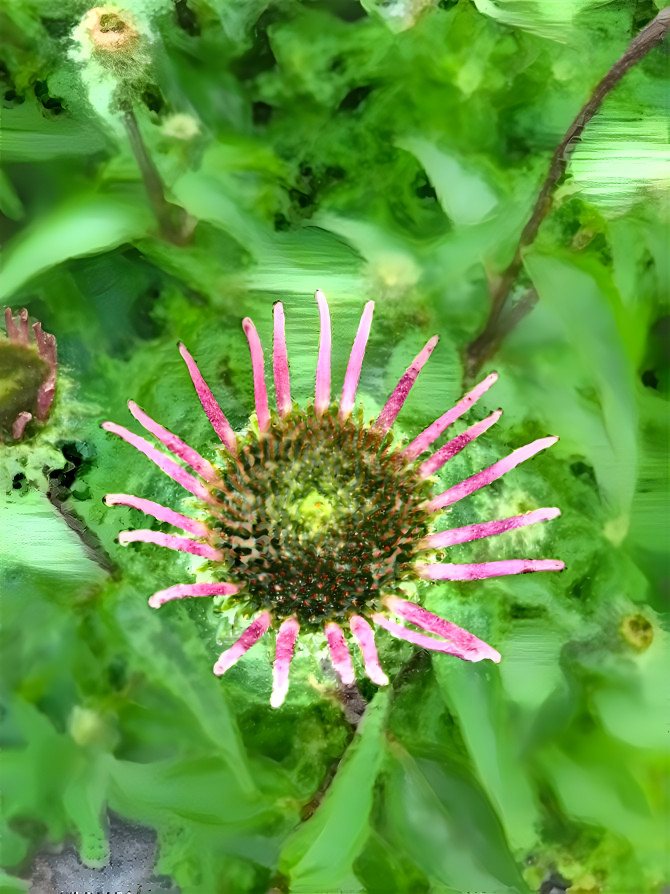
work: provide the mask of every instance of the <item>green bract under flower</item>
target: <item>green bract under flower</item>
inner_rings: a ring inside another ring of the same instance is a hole
[[[257,424],[240,437],[234,432],[186,347],[179,347],[202,405],[228,457],[218,468],[130,401],[128,406],[134,418],[173,455],[168,456],[143,438],[112,422],[102,424],[144,454],[200,501],[207,512],[207,521],[191,518],[147,499],[126,494],[107,494],[106,504],[129,506],[192,535],[188,538],[146,529],[121,532],[119,543],[145,542],[185,552],[208,560],[213,581],[179,584],[153,594],[148,603],[155,608],[184,597],[226,596],[252,622],[219,657],[213,672],[223,674],[278,621],[271,705],[279,707],[287,694],[289,669],[300,630],[323,627],[334,668],[346,686],[356,681],[344,630],[347,626],[362,655],[367,676],[380,686],[388,682],[379,662],[371,622],[397,638],[469,661],[500,660],[499,652],[475,636],[403,597],[400,585],[407,580],[470,580],[535,571],[562,570],[561,561],[520,559],[469,564],[439,562],[439,552],[456,544],[488,537],[558,516],[558,508],[539,509],[513,517],[431,533],[431,521],[446,508],[497,479],[557,440],[541,438],[435,496],[432,492],[432,475],[501,417],[498,410],[439,447],[425,459],[422,455],[498,378],[491,374],[407,445],[395,441],[391,430],[414,383],[438,342],[434,336],[411,363],[375,420],[367,423],[355,408],[356,393],[372,319],[373,301],[366,304],[351,353],[339,402],[331,400],[331,334],[329,309],[324,294],[316,292],[321,326],[314,403],[302,410],[292,400],[282,304],[274,305],[273,367],[277,413],[270,413],[262,345],[251,319],[242,322],[250,347]],[[390,619],[389,612],[409,625]]]

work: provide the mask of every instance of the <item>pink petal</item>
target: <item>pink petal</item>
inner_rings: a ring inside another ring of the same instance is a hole
[[[57,351],[56,340],[53,335],[44,332],[40,322],[36,322],[32,326],[39,355],[48,363],[50,367],[55,368],[57,364]]]
[[[43,421],[47,418],[49,410],[55,395],[55,374],[52,381],[51,377],[41,385],[37,394],[37,418]]]
[[[49,413],[50,408],[55,396],[55,376],[53,381],[48,381],[42,384],[38,390],[36,402],[37,406],[37,418],[42,421],[45,421]]]
[[[541,560],[519,559],[466,564],[458,563],[452,563],[416,564],[416,570],[420,577],[429,580],[448,580],[455,581],[478,580],[501,576],[543,571],[561,571],[566,567],[562,561],[554,560]]]
[[[366,304],[362,314],[358,330],[352,348],[345,376],[339,411],[339,419],[344,422],[349,416],[353,409],[364,356],[370,331],[375,302],[369,300]]]
[[[232,666],[260,639],[269,628],[271,621],[271,614],[267,611],[263,611],[247,628],[231,647],[222,652],[213,669],[214,674],[221,676]]]
[[[384,433],[388,431],[395,421],[409,393],[419,374],[439,340],[438,336],[434,336],[427,343],[408,368],[401,378],[375,422],[374,427],[377,431]]]
[[[547,437],[533,442],[516,450],[508,456],[451,488],[429,501],[426,508],[429,512],[433,512],[455,503],[472,493],[498,479],[524,461],[550,446],[558,441],[558,437]]]
[[[264,358],[261,343],[256,329],[251,319],[247,317],[241,322],[249,344],[252,366],[257,419],[260,432],[265,432],[269,426],[270,422],[267,391],[264,369]]]
[[[296,618],[288,618],[281,625],[277,635],[275,657],[273,668],[273,688],[270,703],[273,708],[279,707],[284,701],[289,687],[289,670],[294,651],[295,644],[300,627]]]
[[[222,442],[233,456],[237,454],[237,443],[236,436],[228,421],[201,374],[197,365],[184,345],[180,342],[179,349],[186,364],[194,386],[204,410],[212,426]]]
[[[390,634],[396,638],[404,640],[425,649],[452,655],[459,658],[473,662],[488,659],[498,663],[501,657],[497,651],[485,643],[460,628],[462,634],[472,637],[473,642],[469,649],[465,650],[455,643],[437,640],[431,637],[414,631],[378,613],[374,613],[372,617],[376,624],[387,630]]]
[[[556,508],[543,508],[524,514],[501,520],[469,525],[427,535],[417,545],[419,549],[439,549],[500,534],[510,530],[553,519],[560,515],[560,510]]]
[[[123,531],[119,533],[118,538],[119,543],[124,546],[132,542],[144,542],[195,555],[214,561],[219,561],[223,560],[223,554],[209,545],[183,537],[166,534],[148,529],[138,529],[129,531]]]
[[[389,681],[380,665],[374,639],[374,631],[365,619],[358,615],[352,615],[350,622],[351,631],[359,646],[363,657],[366,673],[370,680],[379,685],[387,685]]]
[[[489,646],[470,633],[414,603],[396,596],[389,596],[384,601],[387,608],[402,619],[429,632],[440,636],[458,646],[466,652],[472,649],[478,652],[483,645],[485,650],[492,650]],[[498,653],[493,650],[499,659]]]
[[[153,608],[158,608],[167,602],[172,600],[190,597],[201,597],[223,595],[230,595],[235,593],[239,590],[236,585],[229,583],[198,583],[194,584],[179,584],[157,592],[152,595],[149,600],[149,605]]]
[[[124,427],[112,422],[105,422],[100,426],[105,430],[117,435],[141,452],[154,463],[166,474],[199,499],[212,506],[219,506],[218,502],[205,486],[193,476],[187,472],[171,459],[156,449],[144,439],[134,434]]]
[[[28,312],[26,308],[22,308],[18,316],[19,339],[21,343],[27,346],[30,344],[30,329]]]
[[[329,309],[325,295],[318,289],[314,295],[318,305],[320,321],[320,333],[319,350],[316,374],[315,403],[315,411],[318,416],[323,415],[330,403],[331,375],[331,333]]]
[[[136,509],[161,521],[165,522],[197,536],[205,539],[211,536],[211,531],[204,523],[180,514],[169,508],[149,500],[126,494],[107,494],[104,499],[106,506],[125,506]]]
[[[31,413],[27,411],[24,411],[18,414],[12,425],[12,436],[14,440],[19,440],[23,435],[28,422],[33,418]]]
[[[208,482],[218,481],[218,475],[214,467],[195,450],[184,442],[177,436],[148,416],[134,401],[128,400],[128,408],[135,419],[148,431],[152,434],[172,453],[185,462]]]
[[[476,661],[488,658],[496,662],[500,661],[500,654],[490,646],[469,632],[446,620],[407,600],[394,596],[389,596],[384,601],[389,610],[404,620],[440,637],[447,641],[444,645],[435,640],[428,640],[434,644],[438,643],[438,651],[445,651],[467,660]],[[436,649],[436,644],[431,647]]]
[[[7,307],[4,312],[6,332],[8,337],[12,343],[17,343],[19,340],[19,330],[15,322],[11,308]]]
[[[273,363],[277,409],[281,417],[285,416],[292,410],[289,369],[285,333],[285,320],[282,302],[276,302],[274,306],[274,329],[273,352]]]
[[[28,313],[26,308],[21,308],[15,319],[10,308],[6,308],[5,313],[5,321],[7,334],[9,338],[13,343],[27,347],[30,345],[30,329],[28,319]]]
[[[408,460],[412,460],[425,450],[455,421],[467,412],[474,404],[498,379],[497,373],[492,373],[467,394],[452,408],[440,417],[416,437],[403,452],[403,456]]]
[[[424,477],[429,477],[455,456],[470,443],[482,434],[498,421],[502,414],[502,410],[497,410],[489,416],[470,427],[463,433],[452,439],[440,448],[429,458],[422,463],[418,471]]]
[[[40,322],[37,322],[32,326],[39,355],[49,365],[49,374],[38,390],[37,399],[37,418],[44,421],[47,417],[55,395],[57,372],[57,357],[56,340],[54,336],[43,332]]]
[[[343,632],[337,623],[331,622],[327,622],[324,629],[329,648],[332,664],[340,677],[344,685],[353,685],[355,681],[355,677],[351,657],[344,636]]]

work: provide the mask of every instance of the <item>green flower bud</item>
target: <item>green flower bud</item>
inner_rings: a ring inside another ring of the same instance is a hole
[[[149,49],[151,41],[148,26],[133,14],[115,5],[93,7],[87,11],[73,33],[76,46],[72,53],[73,58],[82,65],[82,77],[88,88],[90,98],[94,106],[110,103],[117,108],[126,107],[142,92],[150,81],[150,66],[153,59]]]
[[[110,716],[104,715],[92,709],[77,705],[72,710],[68,719],[68,730],[75,743],[81,747],[96,747],[109,748],[114,746],[118,737],[113,720]]]

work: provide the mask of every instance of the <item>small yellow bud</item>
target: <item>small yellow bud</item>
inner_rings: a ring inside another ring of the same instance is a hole
[[[647,650],[653,641],[654,635],[654,630],[652,625],[648,619],[640,613],[628,616],[623,619],[620,626],[620,633],[628,644],[636,651],[641,653]]]
[[[68,720],[68,730],[73,739],[79,747],[100,746],[108,746],[116,741],[116,732],[113,724],[109,718],[92,709],[77,705],[72,710]]]
[[[166,118],[161,127],[162,132],[167,136],[177,139],[186,141],[191,139],[198,135],[200,131],[200,127],[198,122],[193,116],[183,113],[176,113]]]

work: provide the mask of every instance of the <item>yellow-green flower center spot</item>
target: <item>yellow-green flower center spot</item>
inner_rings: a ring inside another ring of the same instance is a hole
[[[302,499],[290,504],[287,508],[288,516],[311,537],[316,537],[327,530],[336,513],[336,506],[322,493],[314,488]]]

